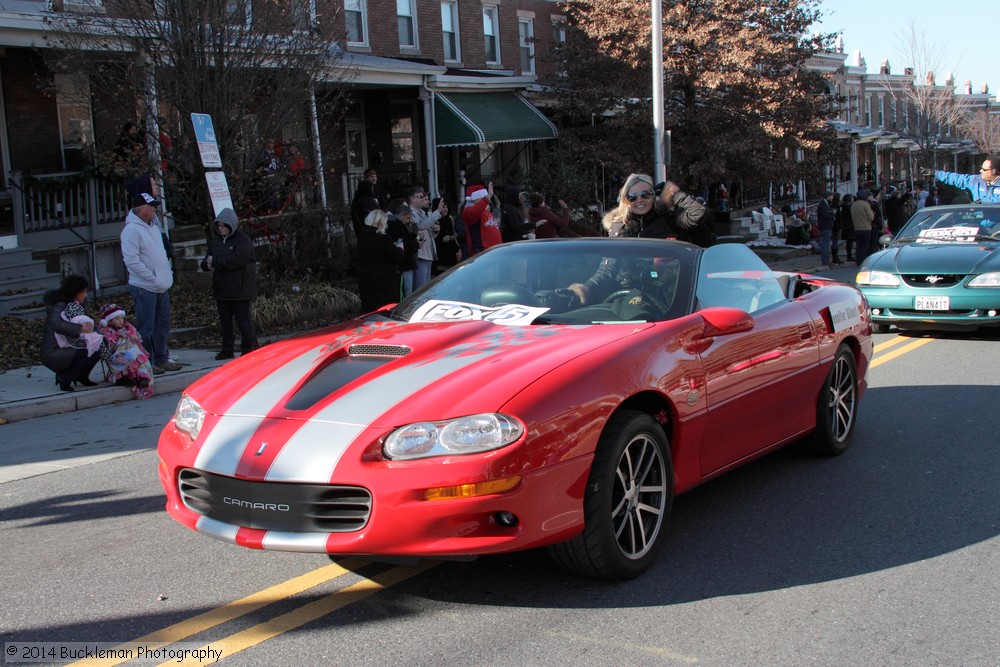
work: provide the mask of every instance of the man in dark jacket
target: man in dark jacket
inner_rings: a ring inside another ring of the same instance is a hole
[[[821,265],[826,266],[830,266],[831,256],[831,246],[834,223],[836,218],[836,214],[831,204],[834,194],[832,191],[826,191],[819,203],[817,209],[817,224],[820,235],[819,244],[820,242]]]
[[[885,208],[887,225],[891,233],[895,236],[905,224],[909,216],[907,212],[906,205],[911,198],[911,194],[905,191],[905,188],[899,187],[886,199],[884,204]]]
[[[234,210],[225,207],[214,221],[215,235],[201,264],[202,271],[213,271],[213,290],[221,322],[222,350],[214,357],[218,360],[234,358],[234,318],[240,331],[241,341],[241,353],[248,353],[258,347],[251,314],[251,304],[257,295],[257,279],[256,264],[253,258],[253,247],[251,238],[239,229],[239,222]]]

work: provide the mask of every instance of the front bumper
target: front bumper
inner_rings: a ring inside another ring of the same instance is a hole
[[[314,499],[324,491],[315,484],[278,484],[214,475],[214,488],[203,497],[204,505],[191,501],[191,479],[205,479],[205,475],[193,467],[195,448],[182,446],[185,436],[170,425],[161,433],[159,477],[167,496],[166,510],[177,521],[197,532],[241,546],[259,549],[351,555],[448,558],[518,551],[567,540],[583,529],[583,495],[593,456],[584,456],[534,470],[520,472],[521,483],[509,492],[450,500],[425,500],[426,489],[497,479],[516,467],[517,450],[485,456],[449,457],[447,466],[429,459],[415,462],[358,461],[347,478],[331,480],[330,487],[360,489],[370,502],[357,529],[316,530],[301,518],[313,510],[296,508],[296,498]],[[233,507],[234,500],[241,504],[261,502],[255,517],[240,506]],[[517,517],[514,526],[497,521],[501,512]],[[283,495],[279,487],[293,488],[293,492]],[[289,516],[287,526],[282,525],[283,514]]]
[[[981,327],[1000,326],[1000,291],[957,287],[931,293],[927,290],[876,288],[861,286],[861,290],[867,299],[872,310],[872,321],[877,324],[894,325],[901,328],[928,329],[971,330]],[[949,309],[945,311],[916,310],[915,305],[916,296],[945,296],[949,298]]]

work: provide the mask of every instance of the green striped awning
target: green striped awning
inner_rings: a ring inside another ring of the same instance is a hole
[[[509,91],[485,92],[435,94],[436,145],[440,147],[474,145],[485,143],[538,140],[556,138],[557,129],[542,113],[519,94]]]

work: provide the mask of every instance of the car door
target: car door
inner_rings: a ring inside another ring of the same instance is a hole
[[[815,420],[814,383],[809,372],[818,362],[818,344],[811,317],[805,308],[785,295],[777,278],[755,254],[744,246],[733,246],[746,251],[750,256],[739,250],[713,254],[711,249],[705,253],[699,275],[697,294],[701,306],[727,306],[739,308],[751,314],[755,323],[750,331],[716,337],[700,354],[707,385],[708,414],[700,456],[702,475],[707,476],[807,430]]]

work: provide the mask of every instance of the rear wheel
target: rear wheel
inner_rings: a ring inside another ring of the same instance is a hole
[[[646,413],[623,411],[611,417],[598,444],[584,499],[585,525],[583,532],[571,540],[548,547],[550,554],[561,567],[586,575],[611,579],[631,578],[639,575],[654,562],[662,546],[673,498],[673,476],[667,439],[660,424]]]
[[[858,384],[855,358],[849,345],[841,345],[820,391],[817,407],[817,427],[811,438],[811,443],[818,453],[833,456],[841,454],[846,450],[852,440],[857,416],[858,404]]]

